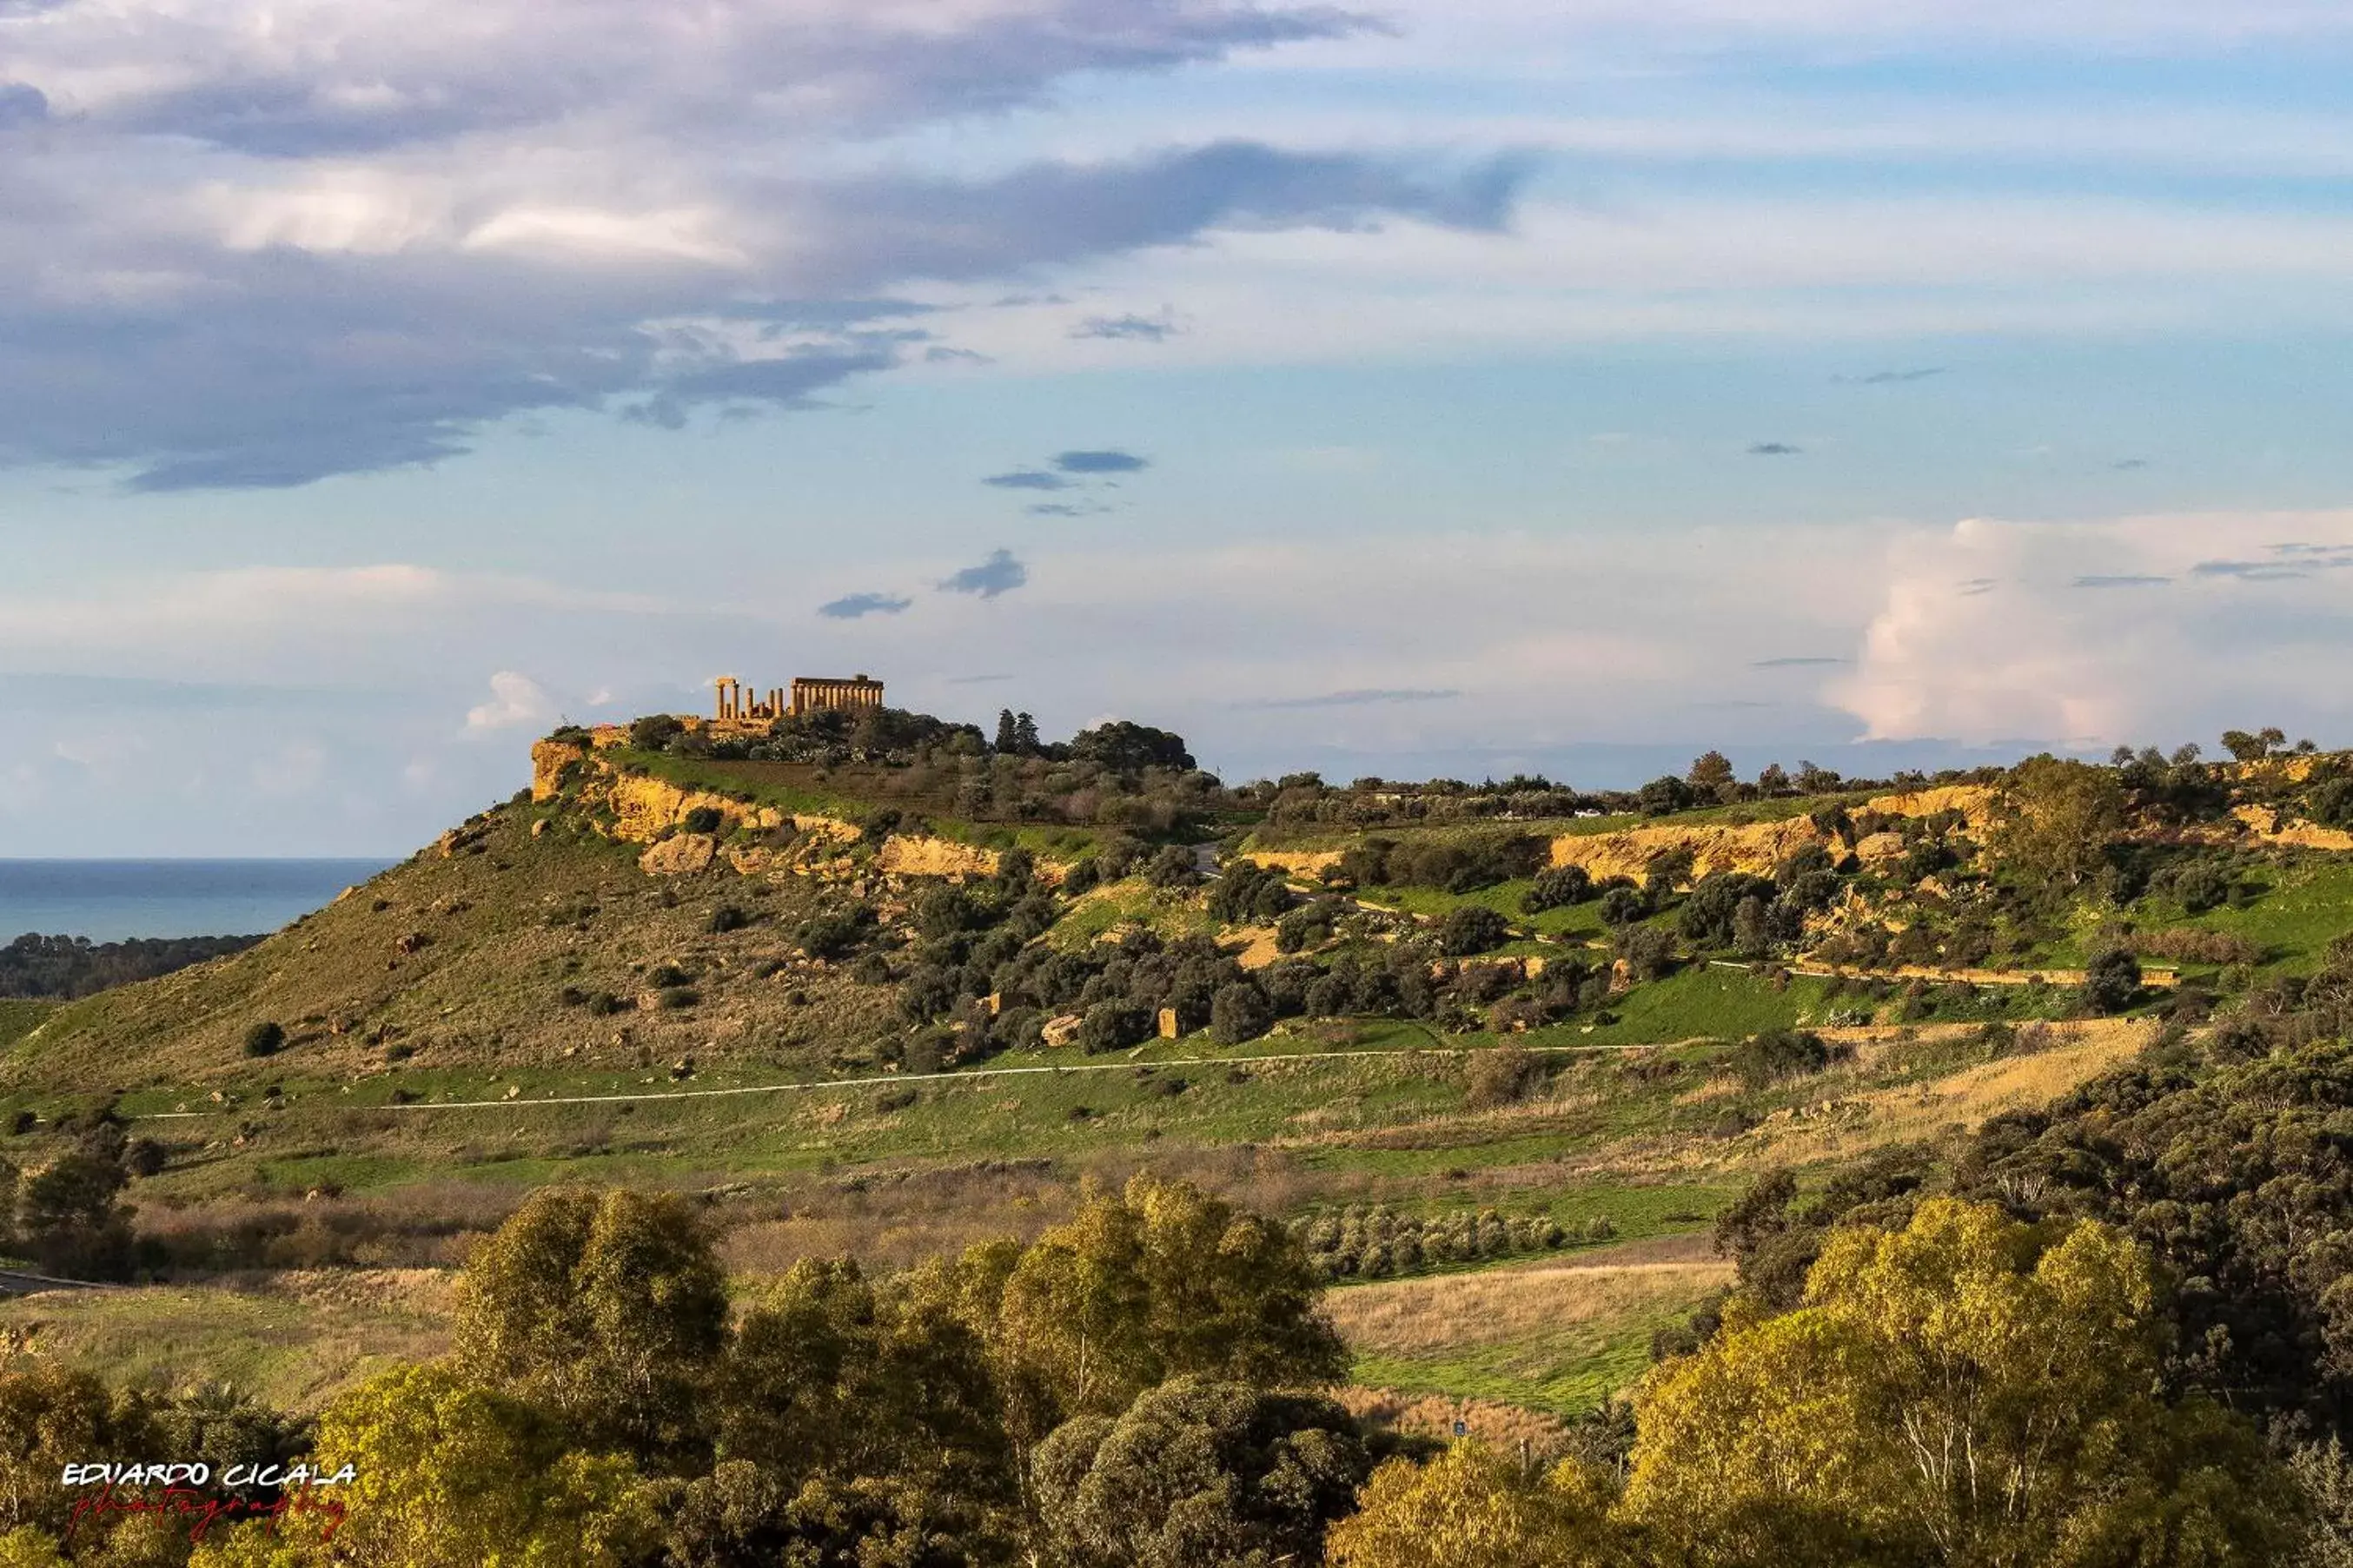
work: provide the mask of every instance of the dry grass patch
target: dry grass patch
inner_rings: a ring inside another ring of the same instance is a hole
[[[1861,1091],[1823,1105],[1778,1113],[1731,1145],[1737,1158],[1794,1164],[1845,1156],[1884,1144],[1920,1139],[1954,1127],[1968,1131],[2005,1111],[2041,1107],[2128,1058],[2147,1044],[2157,1027],[2147,1020],[2104,1019],[2064,1027],[2063,1042],[2038,1054],[1998,1059],[1926,1082]]]
[[[1355,1287],[1335,1291],[1326,1299],[1331,1316],[1350,1344],[1360,1352],[1410,1356],[1482,1346],[1511,1344],[1578,1326],[1617,1324],[1672,1312],[1732,1280],[1734,1267],[1722,1259],[1695,1259],[1505,1269]]]
[[[313,1412],[341,1390],[397,1363],[427,1360],[446,1351],[453,1306],[451,1275],[434,1269],[297,1271],[233,1285],[197,1287],[160,1286],[105,1291],[45,1293],[0,1303],[0,1371],[58,1365],[97,1372],[110,1380],[176,1391],[227,1385],[297,1413]]]
[[[1355,1353],[1354,1377],[1359,1384],[1407,1398],[1435,1395],[1450,1401],[1483,1401],[1564,1415],[1592,1407],[1637,1379],[1649,1363],[1651,1336],[1732,1280],[1733,1268],[1719,1258],[1647,1255],[1634,1262],[1625,1249],[1613,1248],[1577,1266],[1538,1266],[1347,1288],[1326,1298],[1332,1316]]]

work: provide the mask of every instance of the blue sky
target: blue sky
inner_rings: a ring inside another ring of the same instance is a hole
[[[1376,8],[1186,0],[719,0],[691,12],[610,1],[34,0],[0,12],[0,854],[398,853],[522,781],[525,741],[554,721],[702,704],[713,675],[878,672],[900,701],[983,722],[1009,704],[1057,733],[1115,714],[1179,728],[1222,773],[1550,773],[1589,784],[1633,782],[1702,749],[1856,770],[2193,738],[2260,723],[2353,742],[2353,12],[2318,1],[1429,0]]]

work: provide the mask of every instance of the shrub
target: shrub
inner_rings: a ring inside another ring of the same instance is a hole
[[[1726,1064],[1751,1091],[1775,1082],[1820,1071],[1829,1064],[1831,1052],[1820,1036],[1806,1031],[1781,1029],[1764,1032],[1744,1040],[1730,1052]]]
[[[682,831],[691,834],[712,834],[718,830],[723,819],[723,813],[717,808],[707,805],[691,808],[680,819]]]
[[[1199,879],[1195,854],[1189,847],[1173,844],[1165,846],[1154,854],[1145,868],[1145,879],[1156,888],[1168,889],[1193,886]]]
[[[886,958],[880,952],[871,952],[860,956],[850,971],[851,978],[859,984],[871,985],[887,984],[892,977],[890,965]]]
[[[2111,949],[2095,955],[2088,963],[2081,994],[2085,1007],[2097,1014],[2111,1015],[2127,1010],[2137,997],[2142,983],[2142,970],[2134,953],[2123,949]]]
[[[681,984],[662,988],[657,994],[657,1005],[663,1009],[677,1010],[693,1006],[701,1001],[700,994],[692,987]]]
[[[1602,894],[1599,912],[1605,924],[1613,927],[1630,925],[1646,918],[1650,911],[1648,901],[1640,890],[1628,884],[1610,888]]]
[[[628,733],[630,746],[640,750],[660,751],[685,728],[677,717],[666,714],[642,716],[631,723]]]
[[[839,958],[853,950],[863,939],[873,920],[871,912],[862,907],[851,912],[821,914],[804,921],[796,932],[796,940],[802,950],[811,957],[825,959]]]
[[[1083,1015],[1077,1040],[1084,1052],[1094,1054],[1138,1045],[1153,1036],[1155,1022],[1151,1009],[1127,1002],[1115,1000],[1098,1003]]]
[[[1665,931],[1653,927],[1636,925],[1620,927],[1612,940],[1616,956],[1625,962],[1632,978],[1638,981],[1658,979],[1672,972],[1675,963],[1672,938]]]
[[[1541,1078],[1541,1067],[1535,1054],[1517,1046],[1472,1052],[1465,1104],[1470,1110],[1487,1110],[1518,1102],[1525,1098]]]
[[[243,1053],[249,1058],[265,1058],[275,1055],[286,1043],[286,1033],[282,1026],[274,1021],[258,1021],[249,1026],[243,1037]]]
[[[1545,870],[1539,874],[1522,901],[1523,913],[1532,915],[1588,901],[1594,896],[1595,891],[1590,875],[1582,866],[1566,866]]]
[[[713,934],[723,934],[743,929],[751,923],[751,916],[738,905],[720,905],[712,911],[708,921],[708,930]]]
[[[1251,982],[1240,982],[1220,987],[1213,995],[1211,1010],[1211,1036],[1219,1045],[1239,1045],[1263,1036],[1273,1022],[1273,1010],[1261,988]]]
[[[1451,956],[1465,956],[1486,952],[1503,944],[1510,936],[1509,923],[1503,915],[1484,906],[1470,905],[1451,911],[1440,927],[1440,948]]]

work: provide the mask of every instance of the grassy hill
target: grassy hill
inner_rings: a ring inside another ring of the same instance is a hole
[[[1639,1366],[1650,1336],[1717,1288],[1723,1269],[1702,1256],[1614,1253],[1694,1236],[1760,1171],[1790,1165],[1810,1184],[1889,1144],[1944,1142],[2002,1111],[2035,1107],[2186,1031],[2284,999],[2353,926],[2353,838],[2324,820],[2348,758],[2161,773],[2095,769],[2105,816],[2081,864],[2043,868],[2000,786],[1828,791],[1648,814],[1562,815],[1556,791],[1472,818],[1459,794],[1398,802],[1396,788],[1215,792],[1188,774],[1127,795],[1060,763],[965,759],[881,789],[873,770],[564,743],[542,750],[539,784],[247,952],[62,1006],[0,1003],[0,1155],[34,1168],[113,1118],[153,1152],[131,1190],[150,1265],[175,1281],[122,1297],[0,1309],[63,1360],[103,1361],[135,1338],[164,1381],[229,1364],[308,1402],[377,1354],[432,1342],[440,1308],[423,1284],[384,1322],[295,1269],[441,1269],[538,1184],[577,1179],[703,1193],[745,1272],[842,1253],[894,1268],[993,1234],[1031,1234],[1068,1212],[1080,1183],[1148,1167],[1203,1182],[1314,1230],[1370,1379],[1396,1390],[1574,1410]],[[2111,952],[2137,952],[2158,983],[2096,1002],[2081,971]],[[1470,1227],[1470,1257],[1377,1251],[1367,1226],[1451,1237]],[[1219,844],[1224,875],[1204,885],[1191,871],[1199,843]],[[1491,928],[1450,952],[1471,910]],[[1056,1020],[1096,1034],[1050,1047]]]

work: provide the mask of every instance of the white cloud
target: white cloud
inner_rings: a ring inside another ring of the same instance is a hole
[[[521,726],[543,724],[555,718],[557,710],[554,700],[537,682],[519,672],[502,669],[490,677],[492,700],[470,709],[465,724],[470,731],[481,731],[511,730]]]
[[[2343,650],[2353,633],[2351,559],[2280,549],[2289,543],[2353,548],[2353,512],[2139,517],[2096,522],[2049,523],[1968,520],[1946,531],[1905,531],[1887,542],[1857,668],[1826,689],[1874,738],[1950,737],[1978,743],[2030,736],[2101,744],[2163,739],[2254,719],[2344,730],[2353,720],[2353,699],[2341,677]]]
[[[2340,674],[2353,624],[2353,511],[1840,525],[1483,533],[1283,542],[1197,551],[1126,540],[1025,547],[1026,586],[999,599],[920,592],[905,615],[843,622],[815,617],[814,603],[866,584],[935,582],[970,557],[865,560],[839,580],[795,578],[787,614],[752,582],[743,605],[631,613],[553,583],[385,573],[319,578],[257,571],[230,594],[201,574],[160,579],[115,599],[65,603],[66,618],[27,620],[0,605],[0,668],[21,660],[79,612],[100,616],[47,655],[81,667],[193,679],[202,659],[221,686],[189,685],[116,727],[153,748],[101,768],[102,757],[87,684],[16,685],[0,745],[0,797],[78,801],[74,815],[10,816],[0,853],[400,851],[523,782],[526,739],[555,717],[556,693],[607,689],[612,715],[703,707],[705,670],[732,668],[764,686],[813,670],[865,668],[888,680],[893,702],[985,725],[1001,705],[1028,710],[1055,734],[1109,713],[1178,729],[1206,761],[1240,776],[1388,757],[1358,771],[1478,773],[1615,745],[1841,760],[1846,742],[1923,740],[1922,757],[2003,743],[2168,743],[2271,722],[2326,741],[2353,741],[2353,698]],[[335,691],[228,684],[297,668],[347,686]],[[1621,782],[1632,763],[1586,762],[1565,763],[1582,783]],[[153,631],[134,612],[184,602],[210,607]],[[295,616],[296,584],[325,593],[322,612]],[[267,610],[270,637],[219,637]],[[1334,701],[1385,692],[1417,700]]]

